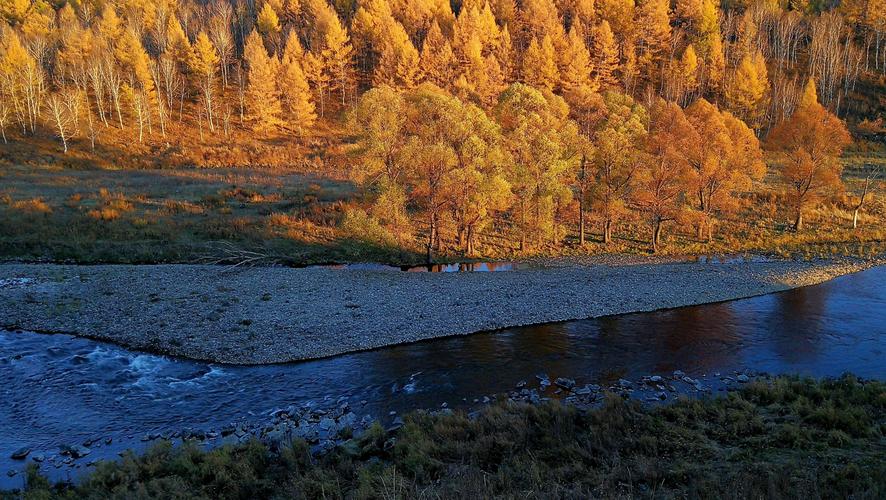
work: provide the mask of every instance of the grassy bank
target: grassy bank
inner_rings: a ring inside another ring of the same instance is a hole
[[[294,265],[333,262],[373,261],[415,265],[423,261],[423,221],[417,220],[395,232],[366,215],[372,196],[351,183],[346,167],[328,169],[320,173],[308,173],[304,170],[250,167],[205,169],[191,168],[113,170],[87,166],[17,165],[0,161],[0,259],[89,263],[237,262]],[[773,170],[767,180],[742,197],[740,210],[719,222],[712,242],[699,239],[691,225],[666,224],[664,254],[705,254],[751,252],[798,257],[845,255],[870,256],[886,251],[886,200],[877,187],[860,213],[858,229],[852,229],[852,197],[837,197],[807,212],[807,228],[798,233],[790,230],[791,211]],[[566,231],[557,242],[522,253],[518,249],[519,236],[514,234],[513,221],[499,220],[480,235],[477,248],[479,258],[501,259],[610,253],[648,254],[649,222],[633,210],[617,223],[612,244],[604,245],[597,234],[599,224],[591,217],[587,245],[578,247],[577,214],[566,210],[562,223]],[[862,182],[860,166],[886,164],[886,157],[876,153],[853,153],[844,158],[847,193],[858,193]],[[442,247],[437,260],[464,260],[456,242],[455,228],[441,226]]]
[[[501,403],[487,408],[472,418],[462,414],[446,415],[410,414],[402,428],[388,433],[378,426],[320,458],[312,458],[302,441],[275,454],[257,442],[205,452],[190,446],[174,448],[164,443],[143,456],[126,456],[119,462],[103,463],[77,486],[52,485],[31,470],[24,498],[198,497],[203,498],[464,498],[651,497],[736,498],[882,498],[886,491],[886,383],[846,377],[821,381],[785,377],[750,383],[738,392],[707,400],[682,400],[667,406],[650,408],[612,396],[601,408],[587,412],[553,403],[534,406]]]

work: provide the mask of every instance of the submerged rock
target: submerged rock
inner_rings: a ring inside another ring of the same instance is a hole
[[[22,460],[26,458],[31,451],[31,449],[27,447],[23,447],[16,450],[12,453],[11,458],[15,460]]]

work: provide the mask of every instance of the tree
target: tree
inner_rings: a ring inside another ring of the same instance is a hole
[[[549,35],[545,35],[540,45],[537,39],[533,38],[529,46],[524,55],[522,67],[522,81],[527,84],[540,90],[553,91],[559,84],[559,71],[556,62],[553,43]]]
[[[51,93],[47,102],[53,125],[55,128],[57,137],[62,141],[64,154],[68,153],[68,141],[73,133],[73,128],[74,118],[66,104],[66,98],[58,93]]]
[[[814,81],[810,78],[806,85],[800,104],[792,116],[779,124],[771,131],[767,143],[768,148],[783,155],[784,159],[781,169],[781,176],[789,187],[789,196],[794,208],[794,228],[797,232],[803,228],[803,210],[809,203],[828,190],[842,188],[841,174],[843,167],[839,157],[845,147],[852,142],[845,124],[837,117],[828,111],[819,103]]]
[[[214,131],[214,112],[213,114],[214,103],[213,99],[215,86],[216,74],[219,62],[219,58],[216,50],[206,33],[201,31],[198,35],[193,47],[192,56],[190,60],[190,67],[191,71],[198,79],[198,84],[206,112],[207,120],[209,124],[210,130]]]
[[[572,194],[568,185],[573,166],[580,156],[579,151],[569,147],[576,144],[577,127],[568,117],[568,108],[563,99],[550,93],[545,93],[523,84],[514,83],[501,94],[495,113],[498,122],[502,129],[506,148],[510,156],[511,168],[507,176],[516,197],[516,213],[520,250],[526,250],[527,239],[533,240],[537,247],[546,241],[555,240],[560,231],[555,216],[557,206],[572,201]]]
[[[753,54],[743,58],[736,69],[731,85],[727,86],[725,96],[728,108],[755,130],[759,130],[762,126],[766,111],[768,107],[769,84],[765,61],[761,53],[758,51]]]
[[[258,14],[256,21],[256,28],[260,34],[267,38],[271,43],[272,46],[276,47],[277,43],[276,39],[281,30],[279,20],[277,13],[270,2],[265,2]]]
[[[616,75],[619,66],[618,51],[618,47],[613,33],[608,22],[604,20],[595,28],[593,36],[593,51],[596,56],[593,67],[595,76],[601,88],[614,88],[619,86],[619,81]]]
[[[248,68],[248,81],[245,93],[245,102],[248,120],[252,123],[253,128],[258,131],[268,131],[277,127],[281,122],[281,104],[276,82],[278,71],[278,62],[276,58],[269,57],[261,38],[255,30],[247,38],[244,50],[244,59]]]
[[[637,171],[644,160],[643,148],[648,130],[649,120],[647,110],[641,105],[635,102],[630,96],[611,91],[604,94],[604,101],[606,108],[606,116],[595,133],[596,152],[593,156],[594,185],[592,193],[592,208],[602,221],[604,243],[611,243],[613,226],[627,212],[627,202],[633,187]]]
[[[668,53],[672,35],[669,15],[670,5],[668,0],[646,0],[639,8],[637,16],[637,23],[639,32],[637,45],[638,51],[638,64],[641,74],[645,75],[647,81],[656,82],[656,70],[660,65],[664,56]]]
[[[765,166],[759,142],[753,132],[744,123],[727,112],[722,112],[714,105],[703,99],[699,99],[685,110],[686,116],[693,128],[693,134],[689,136],[687,155],[690,166],[688,182],[695,198],[694,207],[702,217],[697,229],[699,238],[706,232],[708,242],[712,240],[716,212],[731,212],[737,208],[736,190],[749,188],[752,181],[761,179],[765,173]]]
[[[43,100],[45,75],[42,68],[33,56],[27,52],[16,32],[8,28],[0,27],[0,97],[12,107],[13,112],[24,134],[29,131],[33,134],[36,130],[37,121]]]
[[[341,97],[341,104],[345,105],[347,96],[353,85],[353,50],[348,33],[335,11],[323,0],[315,0],[311,2],[316,28],[320,35],[318,43],[312,47],[312,53],[317,46],[318,50],[315,55],[322,76],[315,81],[320,82],[320,78],[328,83],[330,90],[338,90]],[[323,107],[321,94],[321,117]]]
[[[280,75],[278,82],[278,89],[281,95],[283,107],[288,115],[288,121],[293,122],[298,133],[302,134],[313,126],[317,118],[310,88],[301,63],[303,56],[302,49],[295,34],[290,32],[281,62]]]
[[[443,34],[438,23],[434,20],[423,43],[420,59],[419,70],[420,79],[434,84],[442,88],[449,88],[455,75],[454,66],[454,55],[450,44]]]
[[[866,171],[862,183],[861,192],[857,194],[856,198],[857,200],[853,207],[853,220],[852,225],[853,229],[857,229],[858,225],[858,220],[859,214],[865,203],[868,197],[875,189],[879,180],[883,173],[883,168],[878,166],[871,166],[866,168]],[[0,110],[0,114],[2,114],[2,110]]]
[[[364,185],[378,185],[384,180],[400,186],[405,185],[406,173],[400,153],[404,146],[403,130],[406,119],[406,104],[402,95],[390,87],[382,86],[370,90],[363,94],[348,118],[348,127],[357,138],[355,150],[358,161],[352,173],[356,181]]]
[[[568,42],[568,49],[565,57],[567,61],[560,80],[564,96],[585,94],[591,92],[595,92],[600,88],[597,82],[592,76],[592,66],[590,53],[578,28],[574,25],[569,31]],[[572,100],[567,96],[567,101]]]
[[[688,174],[688,165],[685,153],[687,147],[686,140],[692,133],[692,128],[681,108],[674,103],[667,103],[660,99],[651,104],[649,133],[646,143],[646,151],[648,156],[639,169],[634,200],[638,208],[649,215],[652,228],[650,240],[653,252],[657,252],[660,247],[663,223],[675,220],[680,216],[686,189],[686,178]]]

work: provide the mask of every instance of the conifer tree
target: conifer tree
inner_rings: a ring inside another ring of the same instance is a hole
[[[206,34],[207,33],[201,31],[198,35],[193,47],[190,67],[192,72],[198,80],[198,86],[200,89],[206,112],[207,121],[211,130],[214,131],[214,105],[213,100],[216,76],[219,60],[218,53]]]
[[[248,79],[245,94],[247,117],[256,131],[271,131],[281,123],[281,105],[276,83],[278,72],[278,63],[276,58],[269,57],[261,38],[257,32],[253,30],[247,38],[244,50],[244,57],[248,70]]]
[[[601,88],[614,88],[620,86],[616,73],[619,67],[618,48],[612,31],[608,22],[604,20],[599,25],[595,27],[593,35],[593,52],[596,57],[593,63],[595,77]]]
[[[600,86],[592,76],[592,66],[590,53],[585,45],[584,38],[580,33],[580,23],[576,23],[571,27],[568,37],[568,49],[563,56],[567,61],[565,68],[561,76],[561,86],[565,96],[583,94],[589,92],[596,92]],[[567,101],[571,100],[567,96]]]
[[[537,89],[542,90],[553,91],[559,84],[559,72],[556,63],[553,43],[549,35],[545,35],[540,44],[537,39],[532,39],[528,48],[524,54],[522,68],[522,81],[527,84]]]
[[[447,88],[451,86],[454,76],[454,55],[450,44],[441,31],[439,24],[433,21],[426,37],[421,51],[419,72],[421,80],[433,83],[442,88]]]
[[[769,84],[765,60],[758,50],[753,54],[743,58],[735,71],[731,84],[727,86],[725,94],[727,104],[730,110],[756,130],[761,129],[768,104]]]
[[[292,124],[299,134],[303,134],[312,128],[317,118],[310,88],[301,63],[303,55],[300,43],[294,33],[290,33],[281,61],[280,74],[278,81],[278,89],[281,95],[282,104],[287,116],[286,121]]]

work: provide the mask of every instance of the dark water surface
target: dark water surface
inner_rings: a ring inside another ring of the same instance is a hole
[[[582,384],[668,373],[679,369],[694,377],[735,370],[836,377],[847,370],[866,378],[886,378],[886,267],[880,267],[818,285],[749,299],[663,311],[507,329],[496,332],[434,340],[308,362],[252,367],[214,365],[128,351],[119,347],[64,335],[41,335],[25,332],[0,332],[0,488],[22,486],[21,476],[7,477],[7,470],[22,470],[24,462],[9,459],[14,450],[27,446],[36,454],[55,455],[60,445],[111,438],[114,443],[97,448],[81,465],[94,458],[114,458],[122,449],[145,447],[139,439],[147,433],[189,429],[218,429],[234,421],[260,421],[275,409],[307,403],[321,406],[344,396],[360,413],[381,416],[421,408],[470,406],[477,397],[510,390],[521,380],[533,381],[535,374],[573,378]]]

